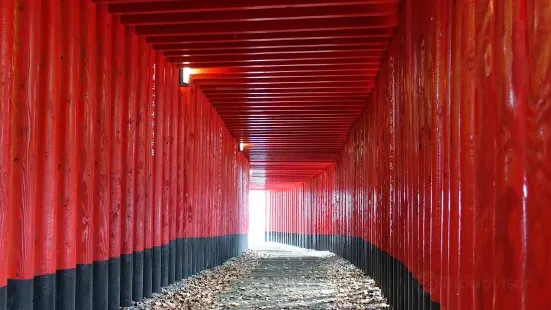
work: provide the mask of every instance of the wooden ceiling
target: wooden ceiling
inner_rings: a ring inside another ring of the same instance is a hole
[[[170,61],[182,67],[197,69],[192,80],[199,85],[236,139],[246,144],[245,151],[250,160],[252,172],[251,185],[255,189],[288,187],[316,175],[333,162],[341,151],[353,122],[359,117],[370,93],[398,21],[399,0],[174,0],[170,1],[118,0],[96,0],[97,3],[108,3],[110,14],[120,14],[123,24],[135,27],[136,33],[146,37],[147,42],[155,49],[163,52]]]

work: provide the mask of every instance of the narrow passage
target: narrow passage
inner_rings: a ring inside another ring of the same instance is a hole
[[[385,299],[373,280],[347,261],[328,252],[310,250],[274,243],[266,243],[262,246],[254,248],[238,258],[233,259],[218,267],[203,272],[181,282],[168,287],[154,297],[127,309],[389,309]]]

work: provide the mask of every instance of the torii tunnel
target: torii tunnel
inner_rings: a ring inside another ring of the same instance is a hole
[[[550,0],[41,0],[0,0],[0,309],[118,309],[151,296],[165,286],[219,264],[247,250],[249,189],[267,190],[266,238],[273,241],[333,252],[349,260],[376,280],[394,309],[551,310],[551,18]],[[184,66],[191,74],[189,84],[181,81]]]

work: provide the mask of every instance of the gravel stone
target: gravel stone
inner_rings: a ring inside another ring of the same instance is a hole
[[[349,262],[329,252],[303,249],[276,243],[265,243],[246,252],[238,258],[234,258],[215,268],[204,271],[194,276],[164,288],[161,293],[125,309],[133,310],[174,309],[376,309],[391,309],[374,281]]]

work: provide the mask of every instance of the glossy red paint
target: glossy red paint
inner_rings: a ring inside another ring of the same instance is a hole
[[[357,236],[403,263],[433,301],[445,309],[546,309],[551,307],[551,298],[542,290],[551,288],[549,265],[541,259],[550,255],[550,232],[542,215],[549,211],[549,158],[543,150],[550,141],[548,131],[551,121],[544,107],[549,105],[544,93],[551,83],[548,66],[550,55],[545,43],[550,40],[549,5],[543,1],[487,1],[404,1],[400,29],[394,38],[386,60],[364,112],[352,129],[345,145],[334,166],[307,181],[286,189],[270,190],[268,231],[292,233],[297,224],[301,225],[300,234]],[[330,194],[329,205],[332,221],[328,228],[315,214],[324,213],[326,193]],[[294,211],[310,209],[310,219],[293,215]],[[383,269],[384,279],[396,277],[392,269]]]
[[[352,122],[360,116],[367,98],[374,87],[373,81],[383,60],[394,28],[398,22],[399,2],[394,0],[376,1],[294,1],[285,0],[231,2],[223,1],[193,2],[167,1],[135,2],[109,1],[109,12],[120,16],[123,24],[135,26],[137,33],[144,36],[147,42],[178,66],[187,66],[197,70],[192,78],[216,109],[232,135],[239,141],[246,144],[245,153],[251,162],[252,171],[251,188],[283,187],[303,181],[319,173],[335,159],[347,135]]]
[[[0,44],[0,96],[3,101],[0,105],[0,137],[0,266],[7,266],[9,261],[8,254],[8,225],[10,205],[9,201],[11,180],[10,176],[11,166],[10,154],[11,136],[11,126],[6,126],[3,124],[11,124],[11,119],[13,107],[13,100],[12,96],[13,90],[13,71],[11,70],[13,63],[13,48],[12,44]],[[11,1],[2,1],[0,4],[0,42],[8,42],[12,43],[14,38],[14,16],[12,13],[14,9],[14,3]],[[6,286],[9,272],[7,268],[0,268],[0,287]]]
[[[248,231],[249,162],[245,155],[237,152],[237,143],[198,85],[183,90],[177,86],[178,68],[159,51],[155,52],[142,36],[138,38],[133,27],[126,27],[119,22],[120,16],[108,14],[108,4],[94,4],[87,0],[63,2],[59,1],[8,1],[0,3],[0,94],[3,99],[0,109],[0,266],[0,292],[5,292],[9,279],[13,286],[28,280],[55,276],[56,272],[73,272],[77,266],[88,266],[168,244],[180,237],[207,237],[244,234]],[[33,292],[20,296],[28,306],[33,304]],[[55,302],[55,292],[36,292],[39,296],[46,295]],[[6,300],[0,295],[0,309],[6,309]],[[108,283],[93,283],[106,288]],[[67,289],[75,295],[75,287]],[[64,18],[62,12],[72,12]]]

